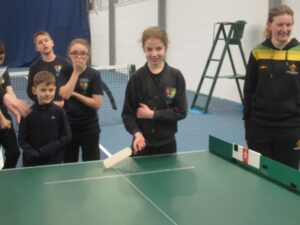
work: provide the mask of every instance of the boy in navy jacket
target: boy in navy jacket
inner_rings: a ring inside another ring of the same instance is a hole
[[[53,164],[62,163],[65,149],[71,138],[71,133],[69,123],[66,115],[63,109],[53,103],[56,89],[55,81],[55,77],[52,73],[45,71],[40,71],[34,77],[34,85],[32,89],[33,94],[37,96],[37,101],[31,107],[31,113],[25,118],[21,120],[19,131],[19,142],[20,146],[23,150],[23,166],[33,166]]]

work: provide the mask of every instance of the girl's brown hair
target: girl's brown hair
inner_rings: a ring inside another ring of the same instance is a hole
[[[91,62],[91,57],[90,59],[91,51],[91,47],[88,41],[84,39],[80,38],[78,38],[73,40],[72,40],[68,46],[67,51],[70,55],[70,49],[71,49],[73,45],[78,44],[80,44],[86,47],[88,51],[88,58],[87,63],[90,64]]]
[[[274,6],[269,10],[268,16],[267,23],[272,23],[274,18],[275,17],[277,16],[286,14],[291,16],[293,19],[294,14],[293,10],[288,6],[284,4],[278,4]],[[265,38],[269,38],[268,39],[272,37],[271,31],[269,30],[267,26],[266,25],[264,32],[264,34]]]
[[[148,28],[143,32],[141,40],[142,44],[142,47],[144,47],[146,41],[150,38],[156,38],[161,40],[167,49],[169,43],[168,36],[165,30],[165,29],[162,28],[158,26],[153,26]]]
[[[73,40],[72,40],[68,46],[67,51],[70,52],[70,48],[71,49],[73,45],[78,44],[80,44],[84,46],[88,49],[88,53],[89,55],[91,51],[91,47],[88,41],[84,39],[78,38]]]

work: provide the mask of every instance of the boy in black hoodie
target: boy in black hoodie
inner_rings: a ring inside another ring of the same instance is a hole
[[[69,123],[65,113],[63,109],[53,103],[56,89],[55,82],[55,76],[49,72],[45,71],[40,71],[34,77],[34,85],[32,89],[33,94],[37,96],[37,101],[31,107],[32,111],[27,117],[21,120],[19,131],[19,142],[20,146],[23,150],[23,166],[33,166],[53,164],[62,163],[65,150],[65,148],[71,139],[71,133]]]

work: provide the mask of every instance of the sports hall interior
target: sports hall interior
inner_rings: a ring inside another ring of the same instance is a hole
[[[178,151],[208,150],[208,136],[213,135],[228,141],[245,145],[244,124],[242,117],[243,106],[236,79],[217,79],[207,109],[203,111],[197,107],[191,107],[201,78],[216,37],[220,24],[229,24],[226,28],[226,34],[230,31],[231,26],[242,21],[244,25],[239,38],[243,53],[247,62],[252,47],[264,40],[263,33],[269,8],[273,5],[279,3],[285,3],[295,10],[293,36],[300,39],[300,16],[297,11],[300,6],[299,0],[270,0],[266,1],[256,0],[249,1],[241,0],[214,1],[180,0],[80,0],[30,0],[11,0],[0,3],[0,6],[5,3],[5,7],[0,7],[0,18],[8,10],[20,12],[25,10],[36,9],[34,14],[23,14],[22,20],[15,23],[13,28],[8,28],[8,17],[0,19],[0,39],[8,43],[8,58],[5,65],[9,67],[11,76],[25,76],[28,71],[28,66],[39,56],[34,48],[32,38],[34,30],[47,30],[54,36],[55,50],[58,54],[66,56],[66,44],[77,36],[89,38],[92,47],[91,64],[96,67],[109,68],[114,66],[132,69],[133,64],[137,69],[146,63],[140,40],[142,32],[147,27],[157,25],[164,27],[168,33],[170,42],[167,53],[167,63],[183,72],[186,82],[189,110],[187,118],[179,122],[177,137]],[[112,81],[112,90],[116,89],[119,93],[113,94],[117,101],[117,110],[112,110],[110,100],[105,96],[103,109],[99,109],[100,124],[101,128],[100,143],[103,149],[113,153],[131,144],[131,137],[126,131],[122,123],[120,115],[122,108],[126,81]],[[245,66],[237,45],[231,45],[231,49],[235,68],[238,74],[245,75]],[[66,30],[67,23],[58,19],[63,13],[58,9],[62,7],[73,8],[68,18],[78,23],[72,26],[73,37]],[[226,53],[219,75],[233,74],[231,63]],[[201,92],[207,94],[211,91],[213,78],[202,85]],[[27,24],[33,23],[40,17],[44,24],[38,22],[35,28],[30,27],[31,32],[25,32]],[[219,40],[214,54],[221,54],[224,47],[224,41]],[[26,99],[26,95],[19,87],[14,87],[19,97]],[[195,105],[205,105],[206,99],[199,98]],[[19,48],[19,44],[13,44],[15,39],[27,43]],[[38,12],[39,7],[46,8],[47,13]],[[238,80],[241,90],[243,87],[243,79]],[[214,73],[216,65],[209,68],[210,72]],[[19,38],[8,36],[8,32],[11,36],[14,32]],[[27,35],[20,38],[23,31]],[[102,152],[102,158],[107,157]],[[127,72],[127,79],[131,75]],[[22,86],[27,85],[24,80]],[[86,21],[86,25],[80,24]]]

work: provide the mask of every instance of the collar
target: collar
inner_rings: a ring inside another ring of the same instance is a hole
[[[34,103],[34,107],[39,110],[46,110],[52,106],[53,104],[53,102],[50,102],[52,103],[41,105],[37,103]]]

